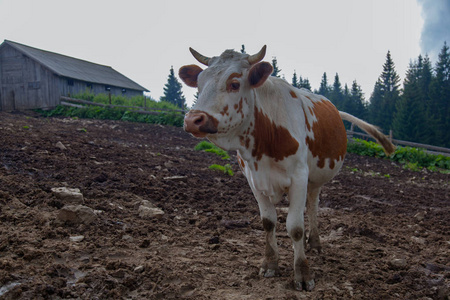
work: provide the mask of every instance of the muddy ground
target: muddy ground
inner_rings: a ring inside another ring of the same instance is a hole
[[[450,287],[450,219],[449,174],[409,171],[390,161],[348,154],[341,173],[324,187],[321,195],[320,224],[323,251],[320,255],[311,250],[307,253],[316,281],[316,289],[311,292],[293,291],[293,250],[285,229],[285,200],[280,204],[278,230],[281,276],[273,278],[261,278],[258,273],[264,250],[264,236],[256,203],[233,155],[230,163],[236,174],[232,177],[207,168],[214,163],[225,164],[216,155],[192,150],[199,141],[175,127],[113,121],[81,120],[66,118],[45,118],[29,111],[25,113],[0,113],[0,298],[9,299],[378,299],[448,299]],[[67,203],[50,190],[56,187],[79,188],[84,197],[84,205],[95,210],[93,222],[60,221],[59,215]],[[140,216],[140,209],[144,199],[164,211],[164,215],[153,217]]]

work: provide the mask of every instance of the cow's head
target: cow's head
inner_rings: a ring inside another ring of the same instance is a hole
[[[183,66],[179,71],[180,78],[189,86],[198,88],[198,98],[192,110],[186,114],[184,122],[184,129],[196,137],[207,137],[211,139],[237,134],[244,127],[249,125],[249,115],[253,114],[254,99],[253,90],[261,86],[273,71],[272,65],[267,62],[261,62],[266,52],[266,45],[257,54],[251,55],[239,53],[232,50],[226,50],[221,56],[209,58],[190,48],[192,54],[201,63],[209,67],[204,70],[196,65]]]

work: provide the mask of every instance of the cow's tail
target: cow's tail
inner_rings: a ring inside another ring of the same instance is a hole
[[[391,155],[395,151],[395,147],[388,138],[373,125],[370,124],[347,113],[339,111],[340,117],[344,120],[348,121],[354,124],[366,132],[374,138],[383,148],[387,155]]]

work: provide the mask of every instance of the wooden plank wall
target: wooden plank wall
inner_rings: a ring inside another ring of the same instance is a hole
[[[59,105],[60,101],[60,96],[72,96],[76,94],[85,92],[88,87],[95,94],[101,93],[115,95],[122,95],[128,97],[139,96],[143,95],[142,91],[127,89],[123,94],[123,88],[111,86],[109,92],[104,84],[87,83],[83,81],[61,77],[54,73],[37,62],[29,58],[9,45],[4,45],[0,50],[0,110],[7,111],[26,109],[45,108],[50,108]]]
[[[122,92],[123,88],[112,86],[107,86],[111,89],[107,90],[106,87],[107,85],[104,84],[90,83],[83,81],[76,80],[72,80],[68,78],[60,77],[59,82],[60,96],[69,96],[67,97],[73,96],[77,94],[86,92],[88,89],[91,93],[98,94],[108,94],[109,92],[113,95],[122,95],[126,97],[142,96],[143,95],[142,91],[139,91],[128,89],[127,88],[125,93]]]
[[[1,72],[1,80],[0,84],[1,90],[1,109],[5,111],[53,107],[59,104],[59,96],[54,74],[33,60],[27,57],[8,45],[5,45],[0,52],[0,64],[2,65]]]

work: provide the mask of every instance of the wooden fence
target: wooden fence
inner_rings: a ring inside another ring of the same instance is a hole
[[[450,149],[447,148],[430,145],[406,141],[394,139],[392,138],[393,134],[392,129],[389,134],[389,138],[392,143],[396,145],[407,146],[425,149],[427,153],[434,154],[439,154],[447,156],[450,156]],[[347,131],[347,136],[351,139],[354,135],[361,136],[361,137],[373,139],[370,135],[364,133],[358,132],[353,131],[354,124],[352,124],[351,129]]]
[[[84,100],[61,96],[61,105],[80,108],[86,107],[83,105],[90,105],[103,107],[110,108],[120,108],[133,109],[133,112],[144,114],[151,114],[155,115],[167,112],[175,112],[184,114],[188,112],[184,110],[178,110],[159,108],[140,107],[134,106],[129,106],[106,104],[99,103],[95,103],[91,101]],[[417,148],[421,148],[425,149],[428,153],[435,154],[440,154],[450,156],[450,149],[441,147],[417,143],[399,140],[392,138],[392,130],[390,133],[390,141],[397,145],[409,146]],[[367,138],[373,139],[370,135],[358,132],[353,130],[354,124],[352,124],[351,129],[347,131],[347,136],[351,139],[355,135]]]
[[[98,103],[90,101],[62,96],[60,98],[61,100],[60,104],[66,106],[81,108],[85,108],[85,105],[97,106],[107,108],[121,108],[130,109],[134,112],[142,114],[151,114],[155,115],[167,112],[173,112],[180,113],[184,115],[187,111],[179,109],[156,108],[148,107],[129,106]]]

